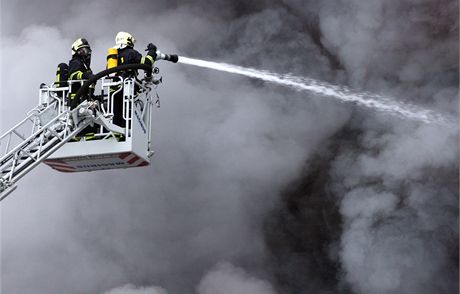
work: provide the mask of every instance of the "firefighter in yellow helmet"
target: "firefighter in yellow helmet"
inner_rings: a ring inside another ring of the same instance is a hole
[[[88,80],[94,76],[90,67],[91,61],[91,48],[88,42],[85,38],[78,38],[72,45],[72,58],[69,62],[69,81],[71,85],[69,107],[73,109],[86,99],[91,99],[94,93],[94,84],[89,87],[89,95],[85,97],[80,97],[79,102],[75,98],[76,94],[83,84],[83,80]],[[96,127],[88,126],[73,139],[79,141],[83,137],[87,140],[91,140],[95,139],[95,135]],[[75,81],[77,82],[70,82]]]
[[[69,81],[78,81],[90,79],[94,75],[90,67],[91,61],[91,48],[88,42],[85,38],[78,38],[72,45],[72,58],[69,62]],[[81,86],[81,83],[72,83],[70,95],[70,99],[69,104],[72,110],[83,101],[77,101],[74,98]],[[94,84],[90,92],[90,93],[94,93]]]

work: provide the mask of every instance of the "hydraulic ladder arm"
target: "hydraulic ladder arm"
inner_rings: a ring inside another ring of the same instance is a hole
[[[43,109],[37,107],[31,111],[27,117],[0,137],[1,158],[0,159],[0,201],[10,194],[16,187],[17,181],[34,168],[90,124],[99,119],[100,113],[92,109],[94,104],[84,102],[73,110],[53,111],[57,107],[57,103],[52,103]],[[42,117],[50,113],[55,115],[47,123],[40,125]],[[32,133],[29,137],[21,134],[22,130],[32,129]]]
[[[52,88],[42,84],[40,88],[40,104],[28,113],[27,117],[0,137],[0,201],[9,195],[17,187],[16,182],[88,126],[95,123],[112,132],[123,133],[124,129],[112,123],[103,112],[98,111],[95,102],[85,100],[73,110],[68,109],[65,105],[63,97],[69,92],[70,87]],[[152,70],[150,66],[142,64],[127,64],[102,71],[83,83],[74,99],[81,99],[87,92],[91,84],[95,83],[101,78],[113,73],[126,70]],[[147,87],[145,91],[150,92],[151,88]],[[23,135],[31,132],[30,136]]]

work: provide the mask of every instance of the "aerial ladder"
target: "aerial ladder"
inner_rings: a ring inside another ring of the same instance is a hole
[[[82,84],[76,95],[76,99],[84,100],[90,86],[101,80],[101,93],[98,100],[86,99],[72,110],[67,104],[73,81],[64,87],[55,83],[49,86],[42,84],[39,91],[39,104],[27,113],[26,117],[0,137],[0,202],[18,187],[16,182],[40,164],[44,163],[61,172],[73,172],[145,166],[150,164],[150,158],[154,153],[151,149],[151,125],[152,107],[155,103],[159,108],[159,97],[155,89],[163,79],[158,77],[159,70],[155,67],[153,79],[139,80],[135,77],[122,78],[112,74],[124,70],[148,70],[148,65],[122,65],[99,73],[87,81],[75,81]],[[122,93],[125,128],[113,124],[114,110],[114,99],[117,93]],[[88,141],[83,138],[75,139],[89,125],[96,126],[95,140]]]

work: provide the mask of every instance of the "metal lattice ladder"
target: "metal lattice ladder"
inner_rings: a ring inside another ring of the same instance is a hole
[[[1,158],[0,159],[0,201],[10,194],[17,187],[16,182],[35,167],[86,127],[98,119],[98,113],[92,109],[93,105],[85,102],[72,110],[61,109],[57,102],[45,106],[39,106],[30,111],[27,117],[0,137]],[[32,135],[26,136],[22,132],[27,131],[32,130]]]

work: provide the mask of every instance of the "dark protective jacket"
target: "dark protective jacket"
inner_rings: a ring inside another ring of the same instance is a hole
[[[154,53],[150,52],[144,57],[138,51],[131,47],[126,47],[118,50],[118,65],[133,64],[144,64],[148,65],[153,66],[155,60]],[[121,74],[124,77],[131,76],[137,76],[137,71],[131,70]],[[146,75],[149,76],[151,75],[151,69],[150,71],[146,71]]]
[[[92,71],[90,67],[80,56],[76,55],[75,54],[69,62],[69,80],[77,80],[88,79],[92,77],[93,75]]]
[[[77,54],[75,54],[69,62],[69,67],[68,71],[69,77],[68,81],[88,80],[94,76],[92,71],[90,67],[90,61],[86,62],[82,57]],[[95,84],[90,86],[88,94],[90,96],[80,97],[79,101],[75,100],[75,95],[81,87],[82,83],[76,82],[78,83],[71,83],[71,89],[69,97],[70,99],[68,103],[71,109],[73,109],[79,105],[83,101],[93,96]],[[95,138],[94,134],[98,128],[96,126],[92,127],[88,126],[81,132],[76,136],[76,138],[84,136],[86,140],[91,140]]]
[[[85,80],[89,79],[94,76],[90,67],[80,56],[76,54],[72,58],[69,62],[69,81],[81,80]],[[70,99],[69,104],[72,109],[76,107],[81,101],[75,101],[74,97],[82,85],[79,83],[72,83],[71,86]],[[91,88],[90,91],[91,93]]]

